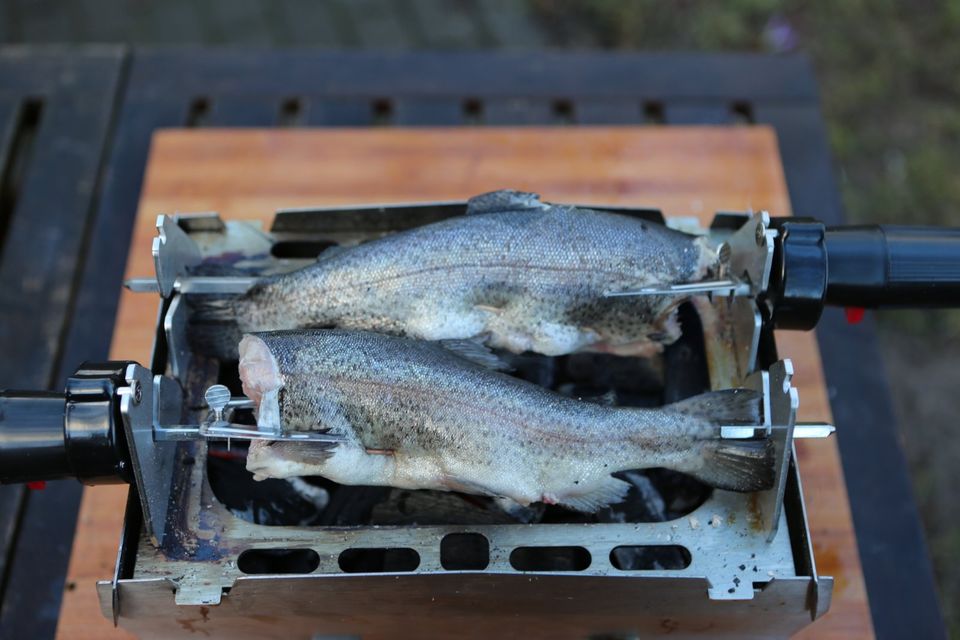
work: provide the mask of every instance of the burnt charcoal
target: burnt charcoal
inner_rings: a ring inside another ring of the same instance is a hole
[[[490,524],[512,524],[518,521],[489,498],[448,492],[417,490],[392,489],[388,498],[373,507],[369,524],[375,525],[434,525],[457,524],[475,525]]]
[[[440,562],[445,570],[485,570],[489,564],[490,558],[490,547],[488,539],[480,533],[451,533],[444,536],[441,541],[440,552]]]
[[[574,383],[563,383],[555,389],[558,393],[584,401],[606,406],[617,406],[621,404],[620,400],[615,390],[610,390],[604,393],[597,395],[585,395],[581,393],[584,389],[580,388]]]
[[[509,366],[509,374],[547,388],[553,387],[555,380],[555,359],[550,357],[528,352],[520,354],[514,354],[504,351],[497,351],[497,356]]]
[[[541,522],[546,506],[542,503],[535,503],[528,506],[524,506],[509,499],[504,498],[494,500],[495,504],[512,518],[516,522],[524,524],[531,524]]]
[[[625,406],[659,406],[663,382],[662,360],[658,358],[631,358],[598,353],[576,353],[569,356],[557,358],[557,373],[558,387],[562,385],[571,390],[571,395],[582,397],[600,396],[612,390],[616,392],[619,404]]]
[[[581,571],[589,567],[591,560],[590,554],[585,548],[577,546],[557,547],[517,547],[510,553],[510,563],[516,569],[523,571]]]
[[[631,488],[625,501],[611,506],[599,512],[597,517],[600,522],[662,522],[667,520],[666,506],[663,496],[651,480],[645,473],[637,471],[628,471],[615,476],[631,484]]]
[[[320,524],[326,526],[346,526],[370,524],[371,515],[376,506],[389,498],[391,491],[390,487],[352,486],[346,486],[329,482],[331,495],[330,503],[320,519]]]
[[[709,375],[702,324],[699,315],[691,303],[687,302],[678,307],[678,320],[683,328],[683,333],[677,341],[665,348],[663,355],[664,372],[662,404],[670,404],[691,397],[708,390],[710,386]]]
[[[647,470],[646,474],[661,495],[665,497],[666,507],[666,519],[670,520],[681,517],[690,513],[705,502],[712,492],[712,488],[687,475],[670,470],[658,468]]]
[[[621,570],[664,570],[684,568],[689,564],[689,560],[679,546],[623,546],[613,549],[611,561]]]
[[[237,517],[253,523],[274,526],[292,525],[311,526],[321,524],[323,510],[319,508],[318,495],[299,488],[287,480],[272,479],[256,482],[245,468],[246,446],[242,443],[234,443],[229,450],[222,443],[210,444],[207,460],[207,470],[208,480],[217,498]],[[318,489],[322,488],[321,480],[305,479],[308,483]]]

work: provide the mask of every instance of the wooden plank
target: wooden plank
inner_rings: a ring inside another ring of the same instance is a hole
[[[87,245],[87,254],[95,257],[84,262],[74,301],[74,315],[85,321],[72,323],[62,340],[60,378],[65,379],[85,360],[107,358],[122,276],[127,257],[127,249],[134,222],[132,212],[140,192],[150,144],[148,132],[160,127],[185,126],[189,119],[189,101],[166,97],[152,97],[141,103],[135,103],[122,113],[116,128],[115,143],[111,151],[111,164],[104,177],[105,185]]]
[[[719,125],[731,123],[732,117],[728,106],[721,103],[675,103],[667,105],[664,111],[665,122],[672,125],[688,125],[692,124],[703,125]]]
[[[3,172],[0,229],[2,240],[0,274],[0,388],[62,388],[57,378],[61,338],[71,321],[75,271],[84,259],[84,235],[99,187],[100,167],[108,134],[124,55],[122,49],[101,47],[91,51],[39,50],[13,47],[0,50],[0,163],[17,170]],[[50,483],[44,492],[25,492],[21,486],[3,488],[1,552],[5,560],[0,575],[4,585],[0,615],[0,637],[50,637],[55,631],[81,490],[75,481]]]
[[[739,100],[817,104],[817,89],[809,62],[803,55],[774,56],[753,54],[518,51],[479,51],[407,52],[210,49],[199,56],[195,50],[157,49],[136,52],[128,95],[162,97],[229,94],[394,97],[414,96],[570,98],[627,98],[641,100]],[[350,34],[339,34],[345,41]]]
[[[944,627],[938,605],[933,571],[901,441],[901,436],[876,333],[870,319],[860,325],[850,326],[839,309],[827,309],[819,323],[817,331],[834,408],[840,454],[844,462],[844,473],[850,496],[855,496],[851,503],[866,583],[870,590],[874,626],[892,638],[944,636]],[[796,216],[813,216],[829,225],[843,223],[843,212],[823,124],[818,109],[790,103],[753,105],[755,119],[776,126]]]
[[[0,578],[6,575],[9,553],[17,535],[20,517],[26,490],[23,485],[1,485],[0,490]]]
[[[452,98],[423,98],[421,99],[402,99],[395,101],[394,110],[394,124],[402,126],[427,125],[437,126],[458,125],[464,123],[464,106],[463,101]]]
[[[372,125],[374,117],[372,100],[363,98],[330,98],[324,99],[311,100],[310,107],[306,117],[306,124],[316,126],[347,127]]]
[[[279,101],[270,97],[229,96],[221,98],[217,98],[213,101],[210,113],[206,123],[207,126],[227,127],[251,127],[255,126],[264,127],[271,126],[277,123],[280,110],[280,105]]]
[[[779,214],[789,213],[790,206],[773,131],[766,127],[595,127],[557,128],[262,130],[168,130],[155,134],[126,272],[130,276],[152,273],[150,250],[156,213],[164,211],[219,210],[226,218],[268,221],[278,207],[455,199],[506,186],[537,191],[549,200],[657,207],[669,215],[710,219],[716,210],[768,209]],[[801,635],[805,637],[843,638],[872,637],[872,629],[835,439],[800,445],[799,455],[814,546],[822,574],[836,577],[831,612]],[[59,638],[129,637],[100,616],[93,582],[111,576],[124,503],[124,491],[100,487],[86,490],[69,578],[77,587],[65,595]],[[810,333],[783,333],[777,337],[782,356],[795,359],[803,420],[829,419],[830,409],[814,336]],[[112,349],[112,356],[148,360],[156,309],[140,296],[123,292]]]
[[[20,100],[15,98],[8,98],[0,97],[0,175],[3,175],[7,169],[7,163],[10,161],[9,154],[17,124],[20,106]]]
[[[29,163],[25,168],[0,258],[0,305],[5,315],[0,327],[0,347],[7,361],[16,365],[0,368],[0,386],[36,387],[45,388],[53,382],[61,339],[70,317],[75,272],[83,261],[83,241],[98,186],[100,163],[106,141],[116,78],[104,72],[99,100],[54,94],[43,101],[35,137],[31,140]]]
[[[645,116],[640,99],[598,100],[582,99],[576,101],[576,120],[578,124],[591,125],[613,125],[642,124],[645,120]]]
[[[483,103],[482,121],[487,124],[494,125],[540,125],[553,121],[552,104],[549,99],[521,97],[487,98]]]

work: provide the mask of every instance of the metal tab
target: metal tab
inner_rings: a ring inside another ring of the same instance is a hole
[[[154,424],[173,423],[179,421],[182,398],[178,384],[166,376],[156,376],[151,379],[151,372],[143,367],[131,363],[126,372],[128,386],[118,390],[121,414],[129,448],[132,466],[144,516],[144,528],[154,545],[159,546],[163,543],[173,470],[173,466],[176,444],[171,442],[154,442]]]
[[[755,214],[742,226],[730,236],[726,242],[729,248],[728,274],[736,280],[749,283],[751,296],[755,296],[767,290],[771,271],[775,238],[777,234],[776,230],[770,228],[770,216],[765,210]]]
[[[152,249],[156,272],[157,281],[161,295],[166,298],[172,294],[176,280],[186,274],[187,268],[200,263],[202,259],[200,251],[196,244],[178,225],[175,218],[161,213],[157,220],[158,237],[154,238]]]
[[[170,369],[174,377],[180,380],[184,380],[190,367],[192,356],[187,337],[188,309],[183,299],[179,294],[175,294],[168,308],[163,320],[163,327],[168,349]]]
[[[792,386],[791,381],[794,371],[792,362],[788,359],[775,362],[769,369],[769,387],[770,423],[771,427],[770,437],[774,444],[776,459],[774,488],[760,493],[760,509],[768,540],[772,540],[776,534],[780,521],[790,459],[792,454],[796,417],[799,401],[797,390]]]

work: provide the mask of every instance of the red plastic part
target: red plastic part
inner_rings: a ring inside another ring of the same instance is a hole
[[[861,322],[865,315],[865,309],[858,307],[847,307],[845,310],[846,319],[849,324],[857,324]]]
[[[37,481],[31,481],[26,483],[27,487],[32,490],[42,490],[46,488],[46,481],[42,480]]]

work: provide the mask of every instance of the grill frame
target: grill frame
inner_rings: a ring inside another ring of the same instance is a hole
[[[285,624],[311,624],[331,634],[367,634],[389,625],[396,611],[403,610],[420,621],[418,631],[426,635],[442,633],[450,615],[466,615],[455,600],[445,609],[424,606],[452,587],[455,593],[490,589],[497,597],[485,601],[486,616],[493,610],[503,621],[525,614],[515,606],[536,596],[520,579],[563,595],[575,618],[561,633],[581,636],[609,632],[626,620],[643,627],[653,618],[670,620],[679,625],[709,625],[710,633],[796,631],[827,611],[833,579],[817,577],[810,544],[799,477],[791,455],[783,512],[772,540],[762,513],[764,498],[716,490],[689,515],[667,522],[632,523],[307,527],[257,525],[237,518],[216,499],[207,478],[206,445],[201,442],[179,443],[162,551],[139,528],[139,501],[130,500],[115,579],[98,583],[102,610],[131,630],[174,621],[177,606],[208,606],[207,617],[226,630],[250,608],[282,614]],[[463,203],[421,206],[304,210],[278,213],[272,227],[275,241],[316,242],[317,246],[357,241],[462,212]],[[318,567],[303,575],[245,575],[238,566],[241,553],[257,549],[311,550],[319,557]],[[616,569],[609,554],[621,545],[666,545],[681,545],[690,555],[690,565],[682,569],[633,571]],[[510,556],[518,547],[582,547],[591,557],[590,565],[579,571],[519,571],[511,565]],[[337,561],[347,549],[398,549],[413,549],[420,556],[417,568],[405,572],[349,573]],[[445,535],[482,534],[490,546],[488,567],[477,571],[445,570],[439,552]],[[242,238],[235,226],[243,223],[210,224],[210,214],[180,217],[179,226],[215,256],[219,246],[211,234]],[[193,357],[183,381],[187,406],[201,406],[202,391],[217,378],[216,362]],[[152,366],[153,373],[165,373],[180,338],[165,331],[165,315],[176,305],[161,303]],[[327,583],[332,580],[351,593],[390,591],[384,586],[402,580],[405,588],[393,591],[384,608],[370,609],[363,600],[342,599]],[[771,332],[761,333],[762,370],[777,360]],[[662,222],[661,213],[647,209],[618,208],[617,212]],[[311,611],[308,604],[320,598],[331,602],[346,623],[324,610]],[[611,607],[609,601],[622,601],[624,593],[637,594],[629,607]],[[286,602],[275,602],[270,592],[291,587]],[[672,388],[667,395],[683,397],[704,389]],[[348,227],[350,219],[363,221],[369,230]],[[662,593],[676,593],[669,605],[664,604]],[[166,585],[162,597],[156,587]]]

